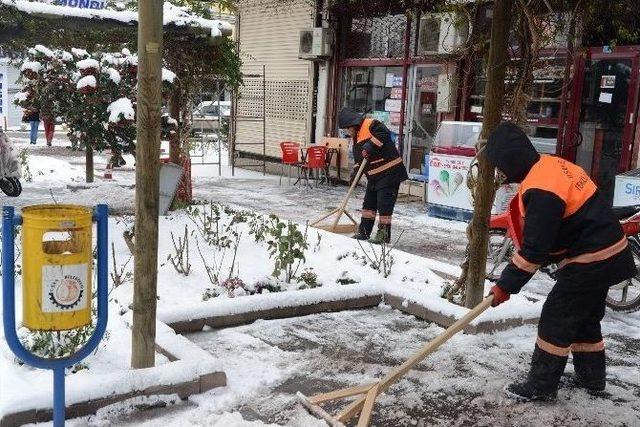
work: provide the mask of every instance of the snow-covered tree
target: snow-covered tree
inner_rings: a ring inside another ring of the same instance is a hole
[[[135,153],[135,122],[137,79],[137,56],[130,53],[127,49],[114,53],[100,52],[91,54],[81,49],[72,49],[71,53],[64,51],[52,51],[43,46],[39,45],[29,50],[28,56],[21,66],[21,78],[23,89],[15,98],[16,103],[26,109],[36,109],[47,117],[60,117],[69,126],[69,136],[72,144],[86,151],[87,182],[93,182],[93,152],[110,149],[112,153],[111,162],[113,166],[120,166],[124,164],[122,153]],[[175,74],[165,69],[163,73],[163,91],[170,92],[173,88]],[[170,121],[165,121],[165,135],[171,132],[176,125]]]

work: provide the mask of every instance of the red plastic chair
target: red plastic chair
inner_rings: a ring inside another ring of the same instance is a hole
[[[281,166],[280,185],[282,180],[282,176],[284,173],[284,169],[285,165],[289,167],[288,178],[289,184],[291,184],[291,171],[293,167],[298,167],[299,169],[302,164],[300,160],[300,144],[295,142],[288,141],[284,141],[280,143],[282,159],[281,157]]]
[[[316,186],[320,183],[320,176],[323,172],[328,183],[328,178],[327,174],[328,164],[327,158],[328,150],[326,146],[311,146],[306,151],[305,163],[301,166],[304,173],[304,178],[309,186],[309,174],[317,170],[316,177]]]

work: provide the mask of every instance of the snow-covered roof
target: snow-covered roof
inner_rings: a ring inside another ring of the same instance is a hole
[[[61,16],[78,18],[108,20],[112,20],[128,24],[136,23],[138,19],[138,12],[133,10],[98,9],[74,8],[64,6],[24,0],[0,0],[0,4],[14,7],[18,10],[30,14],[37,14]],[[231,34],[233,29],[232,25],[228,21],[207,19],[196,16],[189,12],[187,8],[176,6],[169,2],[164,2],[163,15],[163,22],[165,26],[170,25],[190,27],[201,27],[210,31],[212,37],[217,37]]]

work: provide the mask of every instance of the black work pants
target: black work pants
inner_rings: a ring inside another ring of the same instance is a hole
[[[368,212],[369,216],[372,212],[375,219],[375,213],[377,212],[381,219],[386,217],[390,218],[393,213],[397,199],[399,190],[399,183],[398,185],[381,188],[377,190],[367,187],[362,207],[363,213]]]
[[[601,327],[600,323],[605,314],[606,298],[609,289],[605,287],[597,288],[582,288],[575,286],[568,286],[560,279],[549,294],[543,307],[538,327],[538,344],[547,351],[558,355],[568,354],[572,345],[589,344],[594,344],[602,341]]]

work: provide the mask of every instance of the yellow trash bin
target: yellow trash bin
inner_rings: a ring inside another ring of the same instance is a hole
[[[23,326],[33,330],[66,330],[81,327],[91,323],[92,259],[92,208],[70,205],[39,205],[24,208],[22,212],[23,296]]]

